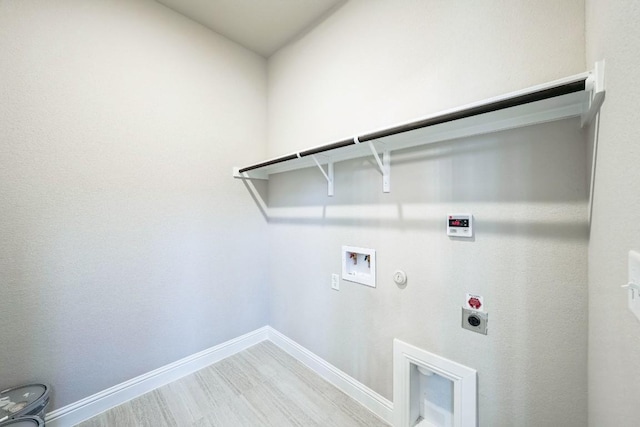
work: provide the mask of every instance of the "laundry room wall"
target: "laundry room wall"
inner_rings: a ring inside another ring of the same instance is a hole
[[[0,1],[0,268],[0,388],[30,382],[47,382],[54,388],[50,411],[267,324],[266,285],[266,223],[241,182],[231,179],[232,166],[248,161],[257,161],[266,155],[266,60],[153,1],[7,0]]]
[[[640,29],[637,24],[640,17],[640,4],[634,1],[613,2],[589,0],[587,4],[587,57],[589,61],[605,59],[606,98],[597,126],[597,157],[592,224],[589,247],[589,425],[596,427],[605,425],[630,427],[638,424],[636,401],[640,391],[640,365],[636,362],[640,350],[640,322],[627,308],[627,290],[620,287],[628,282],[628,251],[640,252],[640,228],[637,219],[640,208],[640,191],[637,184],[640,180],[638,137],[640,130],[640,112],[637,101],[640,91],[635,82],[640,61],[638,50],[640,43]]]
[[[335,164],[335,197],[328,197],[325,178],[314,168],[271,176],[268,203],[270,246],[270,325],[387,398],[392,399],[392,342],[395,337],[478,370],[479,416],[481,426],[544,425],[584,426],[587,421],[587,215],[588,181],[586,137],[575,119],[400,151],[391,154],[391,193],[384,194],[374,160],[365,158]],[[350,1],[314,29],[269,58],[268,153],[273,156],[350,137],[468,103],[585,71],[584,4],[580,1],[515,2],[494,0],[487,2]],[[377,288],[372,288],[341,280],[339,292],[331,289],[331,273],[341,273],[341,245],[358,246],[377,250]],[[460,310],[467,292],[482,294],[490,320],[487,337],[462,329]],[[447,213],[468,212],[475,216],[475,238],[469,241],[450,239],[444,234]],[[408,274],[407,287],[398,287],[391,278],[397,268]]]

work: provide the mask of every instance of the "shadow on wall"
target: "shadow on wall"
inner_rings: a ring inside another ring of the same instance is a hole
[[[383,193],[380,173],[373,157],[335,163],[335,197],[327,196],[325,179],[315,167],[272,175],[268,183],[248,180],[244,183],[265,219],[272,224],[328,225],[348,227],[377,227],[407,229],[436,230],[444,227],[444,217],[447,213],[471,210],[482,223],[483,232],[524,235],[564,239],[583,239],[588,233],[587,211],[588,191],[586,137],[576,120],[567,120],[514,130],[438,143],[391,153],[391,193]]]

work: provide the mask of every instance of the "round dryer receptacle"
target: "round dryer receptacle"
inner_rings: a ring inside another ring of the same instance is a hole
[[[481,321],[479,317],[474,315],[470,315],[467,320],[470,325],[476,327],[480,325]]]

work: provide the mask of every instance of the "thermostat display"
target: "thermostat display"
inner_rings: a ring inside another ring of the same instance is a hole
[[[468,228],[469,226],[469,221],[468,219],[450,218],[448,222],[449,222],[449,227],[459,227]]]
[[[473,216],[470,214],[449,214],[447,220],[447,235],[455,237],[464,237],[469,238],[473,236]]]

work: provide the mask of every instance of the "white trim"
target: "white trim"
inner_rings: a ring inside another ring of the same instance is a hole
[[[261,328],[192,355],[137,377],[51,412],[46,415],[46,427],[66,427],[71,426],[97,415],[107,410],[137,397],[235,354],[260,342],[268,339],[268,327]]]
[[[292,340],[269,326],[266,326],[152,371],[53,411],[46,415],[46,423],[48,427],[67,427],[72,426],[162,386],[235,354],[265,340],[269,340],[333,385],[338,388],[382,419],[390,423],[393,423],[393,403]]]
[[[311,369],[317,374],[355,400],[381,418],[389,423],[393,423],[393,403],[376,392],[340,370],[323,359],[271,327],[267,327],[268,335],[268,339],[286,352]]]
[[[395,427],[403,427],[413,425],[410,415],[410,386],[411,364],[424,368],[452,381],[454,388],[453,427],[477,427],[477,372],[473,369],[398,340],[394,338],[393,349],[393,361],[394,369],[393,376],[395,407]]]

